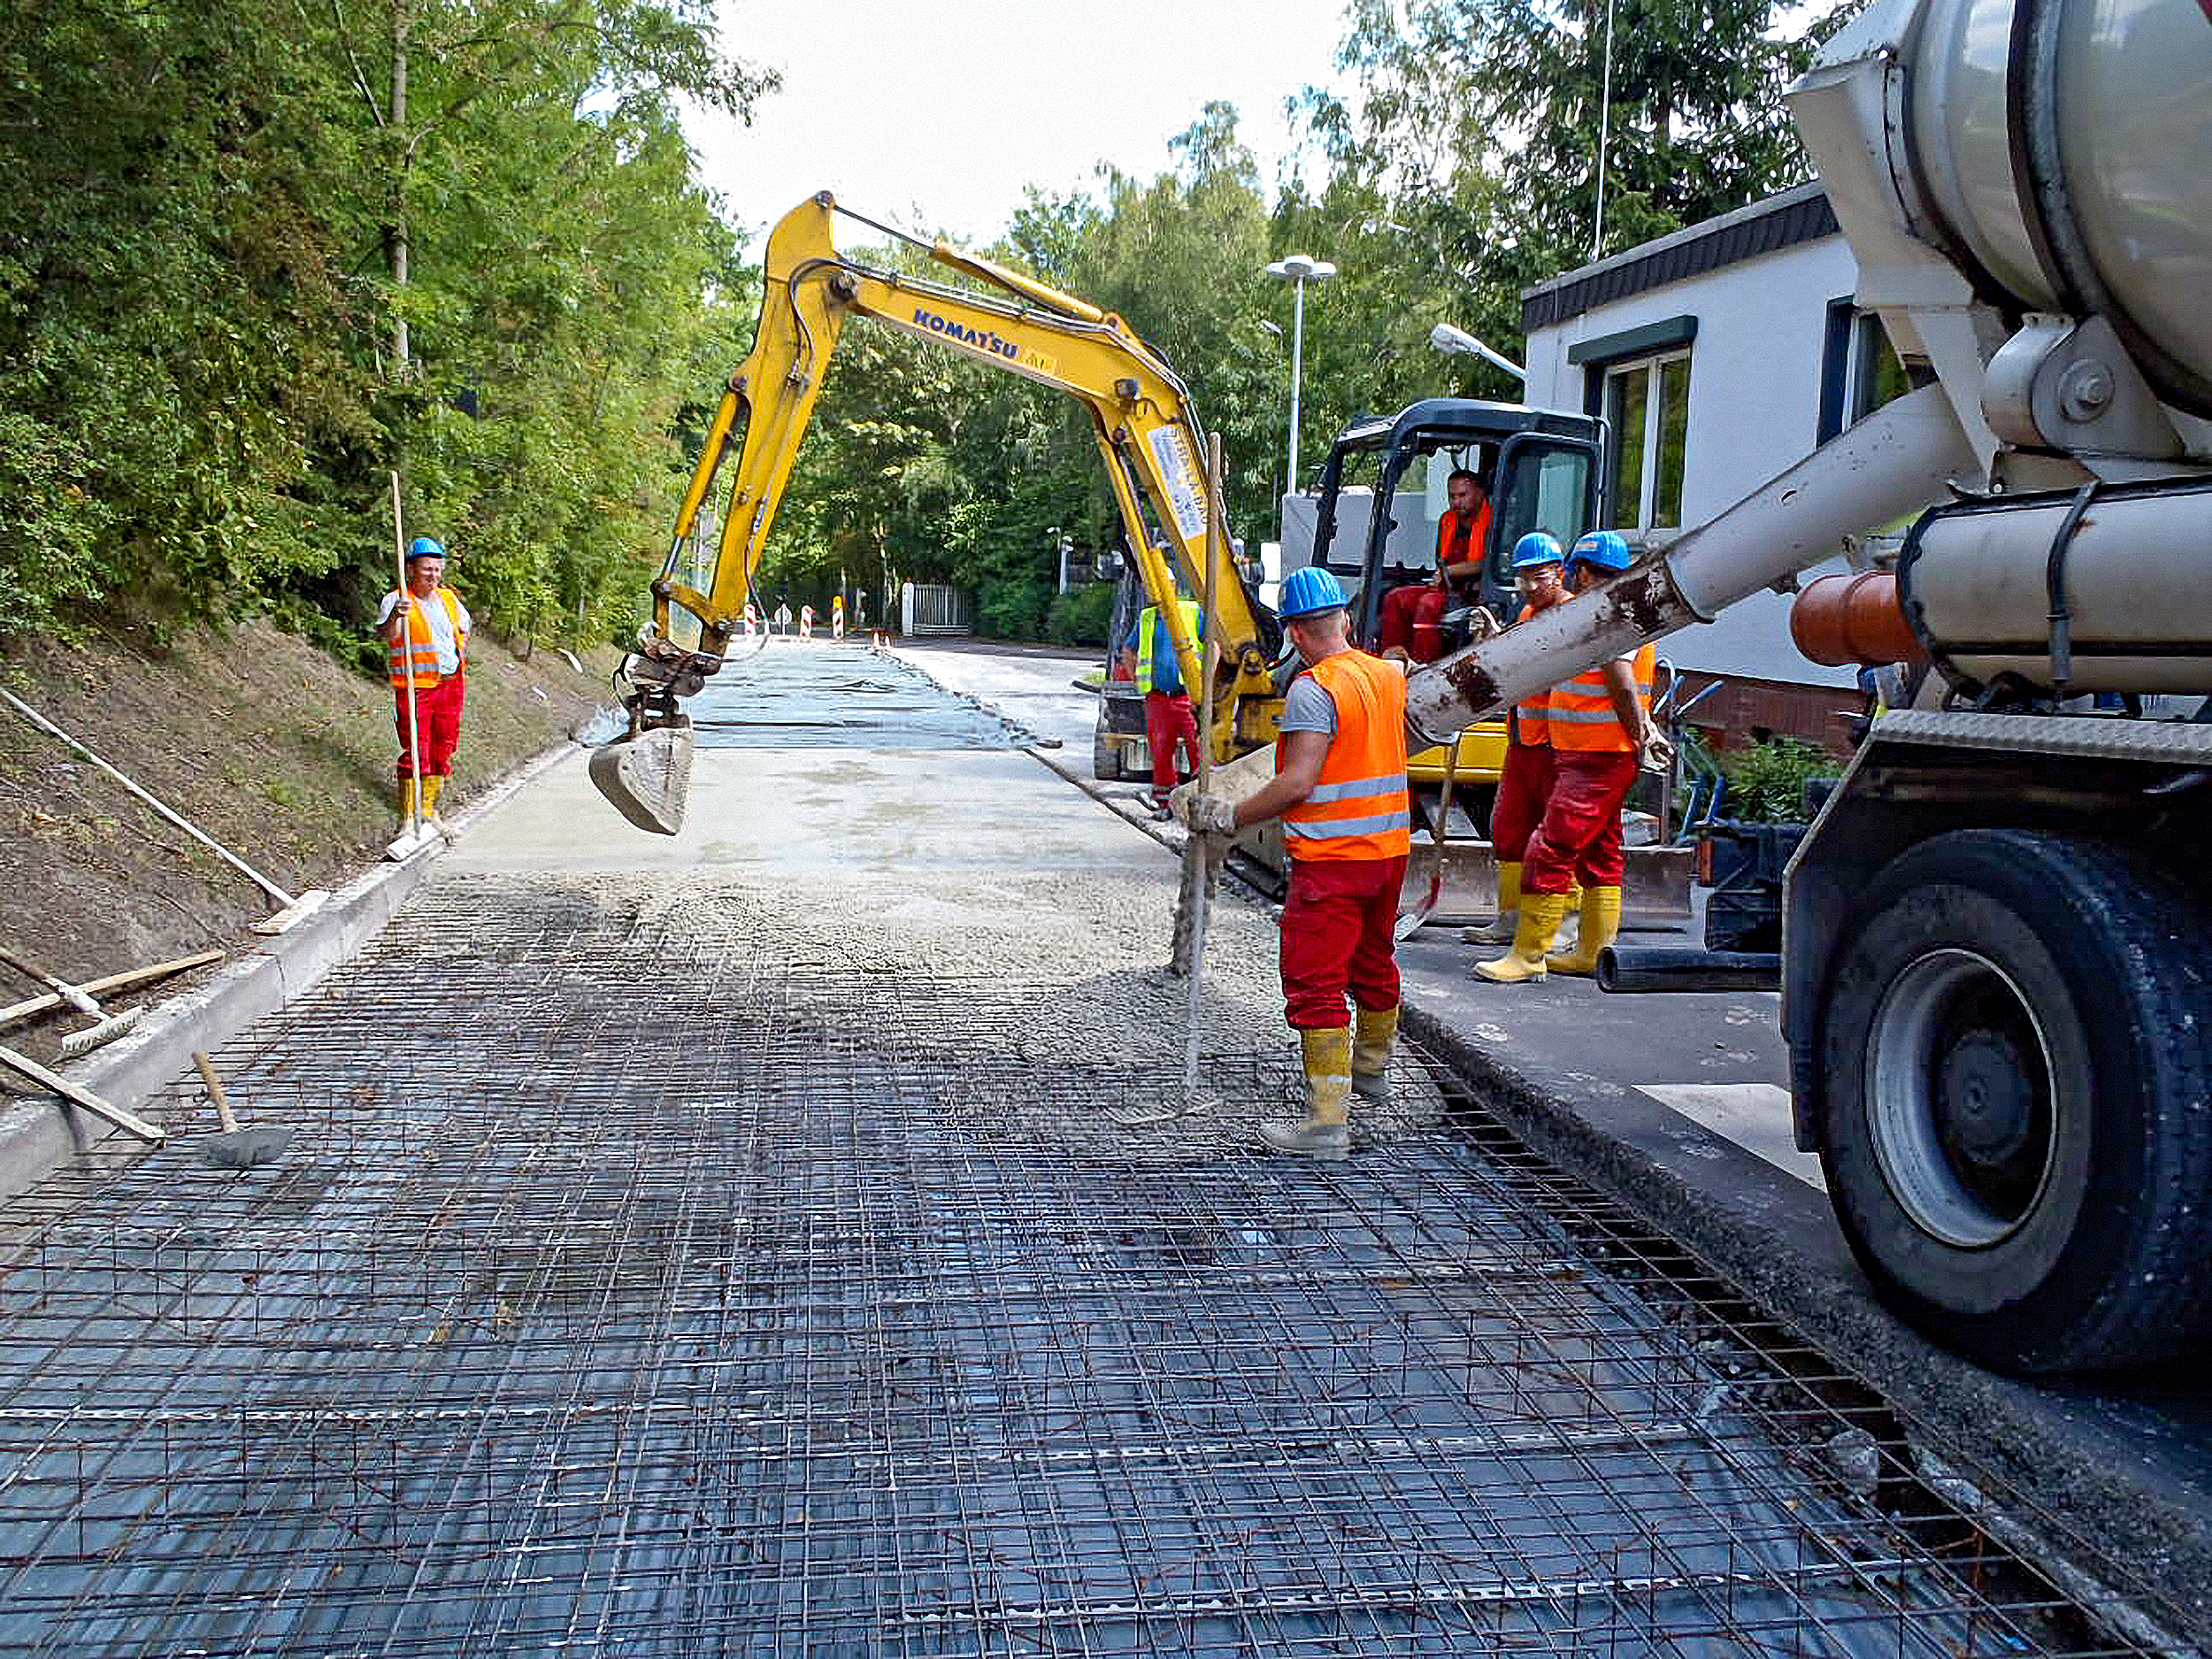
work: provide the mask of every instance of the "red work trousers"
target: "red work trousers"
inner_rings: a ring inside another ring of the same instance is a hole
[[[1543,819],[1555,778],[1555,753],[1549,743],[1528,744],[1509,741],[1494,799],[1489,828],[1495,857],[1501,863],[1522,863],[1532,833]]]
[[[1432,585],[1398,588],[1385,595],[1378,618],[1375,649],[1379,652],[1394,647],[1403,648],[1415,663],[1431,663],[1442,655],[1441,618],[1448,606],[1448,594]]]
[[[1178,782],[1178,747],[1181,747],[1188,757],[1187,771],[1196,772],[1198,757],[1198,735],[1192,700],[1187,695],[1148,692],[1145,698],[1146,732],[1152,762],[1155,793],[1164,795]]]
[[[1564,895],[1579,880],[1583,887],[1620,887],[1625,866],[1620,812],[1640,770],[1637,754],[1562,750],[1556,756],[1555,782],[1540,824],[1529,839],[1524,857],[1523,892]]]
[[[1350,1021],[1346,992],[1360,1009],[1379,1012],[1399,1005],[1401,979],[1394,958],[1394,931],[1408,857],[1402,854],[1387,859],[1293,860],[1289,891],[1281,919],[1280,968],[1289,1025],[1298,1029],[1346,1026]]]
[[[457,673],[444,678],[436,687],[415,689],[414,695],[423,775],[449,777],[458,739],[465,694],[465,676]],[[414,776],[409,719],[409,691],[404,687],[396,687],[396,725],[400,746],[396,774],[402,779]]]

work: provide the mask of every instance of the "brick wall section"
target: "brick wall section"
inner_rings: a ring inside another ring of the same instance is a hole
[[[1682,701],[1694,696],[1718,680],[1721,687],[1702,698],[1690,712],[1687,723],[1702,730],[1709,747],[1717,751],[1747,745],[1764,734],[1792,737],[1823,747],[1839,760],[1847,759],[1854,747],[1849,728],[1865,711],[1864,697],[1854,688],[1810,686],[1685,671]]]

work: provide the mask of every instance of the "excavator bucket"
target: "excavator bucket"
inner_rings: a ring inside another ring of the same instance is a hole
[[[682,828],[695,739],[688,718],[653,728],[635,736],[621,739],[593,750],[588,764],[591,780],[607,800],[634,826],[650,833],[674,835]]]

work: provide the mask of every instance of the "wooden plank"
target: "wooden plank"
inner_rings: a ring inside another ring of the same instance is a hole
[[[0,1064],[135,1136],[158,1146],[167,1139],[164,1130],[50,1071],[11,1048],[0,1045]]]
[[[96,996],[110,991],[123,989],[180,972],[219,960],[227,954],[219,949],[152,965],[124,972],[80,984],[76,988]],[[0,1009],[0,1026],[63,1006],[63,997],[50,994]]]

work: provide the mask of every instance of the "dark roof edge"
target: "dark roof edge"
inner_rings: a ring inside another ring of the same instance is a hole
[[[1839,227],[1823,186],[1815,180],[1532,286],[1523,294],[1523,333],[1561,323],[1601,305],[1758,256],[1839,234]]]

